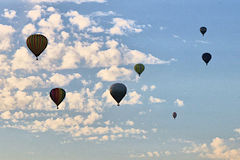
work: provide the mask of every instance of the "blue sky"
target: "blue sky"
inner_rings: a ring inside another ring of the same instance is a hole
[[[240,130],[238,113],[240,112],[239,79],[239,27],[238,16],[240,2],[232,0],[195,1],[185,0],[180,1],[154,0],[133,0],[129,1],[111,0],[10,0],[5,2],[0,2],[0,77],[0,143],[0,159],[13,160],[107,160],[141,160],[157,159],[166,160],[173,159],[184,160],[189,159],[200,160],[219,159],[228,160],[240,160]],[[36,33],[40,33],[48,37],[49,43],[37,62],[25,43],[27,36]],[[129,90],[118,108],[109,93],[109,87],[114,83],[123,82]],[[66,97],[57,110],[49,95],[50,90],[56,87],[64,88],[67,92]],[[145,64],[145,70],[139,79],[133,68],[136,63],[141,63]],[[212,53],[212,58],[207,67],[200,56],[206,52]],[[206,26],[208,30],[203,38],[199,30],[200,26]],[[173,112],[177,112],[179,116],[175,120],[171,117]]]

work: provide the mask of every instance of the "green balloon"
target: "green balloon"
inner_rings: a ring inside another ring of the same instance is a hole
[[[135,65],[134,68],[134,69],[138,74],[140,76],[142,72],[143,72],[145,68],[143,64],[139,63]]]

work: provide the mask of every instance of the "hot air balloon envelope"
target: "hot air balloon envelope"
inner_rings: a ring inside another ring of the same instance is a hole
[[[117,83],[113,84],[110,88],[110,93],[111,95],[115,100],[118,104],[118,107],[120,102],[126,94],[127,93],[127,89],[125,85],[121,83]]]
[[[62,102],[65,97],[66,93],[64,89],[60,88],[55,88],[50,91],[50,96],[53,101],[57,106],[57,110],[58,109],[58,105]]]
[[[201,26],[200,31],[204,37],[205,32],[206,34],[207,28],[206,27],[202,27]]]
[[[202,53],[202,58],[203,60],[206,64],[207,65],[211,59],[212,57],[210,53],[204,53],[203,55]]]
[[[138,73],[139,77],[143,71],[144,71],[145,67],[143,64],[139,63],[140,64],[136,64],[134,67],[134,70]]]
[[[36,57],[37,61],[38,60],[38,56],[44,51],[47,46],[48,42],[47,38],[43,35],[39,34],[35,34],[31,35],[27,38],[26,43],[28,47],[31,51]]]
[[[174,111],[172,115],[174,119],[177,117],[177,113],[175,112]]]

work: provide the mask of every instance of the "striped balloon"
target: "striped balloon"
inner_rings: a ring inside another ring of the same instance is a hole
[[[134,69],[138,74],[140,76],[142,72],[143,72],[145,68],[143,64],[139,63],[140,64],[136,64],[134,67]]]
[[[28,47],[31,51],[36,57],[37,61],[38,60],[38,56],[44,51],[47,46],[48,42],[47,38],[43,35],[39,34],[35,34],[31,35],[27,38],[26,43]]]
[[[58,105],[62,102],[65,97],[66,93],[64,90],[65,89],[59,88],[55,88],[51,90],[50,95],[50,96],[53,101],[57,106],[57,110],[58,109]]]

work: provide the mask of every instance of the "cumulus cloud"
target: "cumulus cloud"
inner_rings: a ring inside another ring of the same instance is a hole
[[[155,89],[157,87],[155,85],[151,85],[150,87],[151,91]]]
[[[236,128],[238,129],[234,129],[234,131],[240,134],[240,128]]]
[[[4,9],[4,14],[2,16],[6,18],[13,19],[15,16],[16,18],[16,12],[17,11],[13,10]]]
[[[149,151],[145,153],[130,154],[129,157],[132,158],[158,158],[162,155],[164,156],[168,156],[172,153],[168,151],[160,151],[162,152],[156,151]]]
[[[5,75],[9,75],[11,66],[10,67],[10,62],[7,56],[2,54],[0,54],[0,75],[3,75],[1,76]],[[0,81],[1,83],[1,79]]]
[[[40,27],[39,31],[42,33],[44,33],[45,36],[48,37],[48,40],[50,43],[54,41],[54,37],[58,37],[54,35],[57,35],[56,31],[60,31],[64,28],[63,23],[63,21],[60,14],[58,13],[53,13],[46,19],[41,19],[38,23],[38,24]]]
[[[89,29],[92,33],[97,33],[104,32],[104,29],[101,27],[96,27],[94,26]]]
[[[141,95],[136,92],[137,91],[133,91],[128,93],[127,92],[127,96],[125,96],[121,102],[121,104],[127,104],[131,105],[138,104],[142,104],[141,99],[140,101]],[[101,97],[105,99],[105,103],[112,105],[115,105],[116,103],[114,99],[112,97],[109,91],[110,90],[106,90],[102,95],[103,96]]]
[[[172,62],[172,61],[176,61],[176,60],[172,58],[173,59],[166,61],[158,59],[160,58],[155,57],[150,54],[146,54],[140,51],[136,50],[132,50],[125,46],[123,46],[122,51],[125,53],[124,56],[123,60],[125,64],[134,64],[138,63],[149,64],[168,64]]]
[[[126,120],[126,125],[131,126],[135,125],[134,124],[134,122],[129,120],[127,122]]]
[[[166,102],[166,100],[158,98],[156,98],[152,96],[150,96],[149,99],[150,102],[153,103],[161,103]]]
[[[76,11],[69,11],[71,12],[67,12],[66,15],[67,17],[71,17],[69,19],[70,23],[77,26],[79,30],[82,30],[91,25],[91,21],[89,17],[85,16],[84,16],[80,14]]]
[[[231,148],[225,144],[225,143],[224,139],[217,137],[216,136],[208,146],[206,143],[197,145],[197,144],[194,143],[193,142],[191,147],[187,147],[183,148],[183,152],[186,153],[190,154],[191,153],[199,153],[199,156],[206,158],[212,159],[216,159],[233,160],[240,159],[240,148]]]
[[[35,5],[33,9],[29,11],[28,10],[27,17],[32,19],[32,21],[35,21],[41,17],[42,12],[44,12],[44,11],[40,5]]]
[[[136,92],[137,91],[133,91],[126,94],[128,95],[123,99],[122,104],[127,104],[131,105],[138,104],[142,104],[141,99],[140,101],[141,95]]]
[[[12,34],[16,31],[15,30],[12,26],[0,24],[0,34],[1,32],[0,37],[0,51],[6,51],[10,49],[11,47],[11,38]]]
[[[67,85],[74,79],[77,79],[81,77],[81,75],[77,73],[75,73],[71,75],[72,74],[65,75],[57,73],[53,73],[51,77],[50,77],[48,82],[53,84],[57,86],[61,86],[59,87]]]
[[[104,3],[107,1],[105,0],[28,0],[29,2],[34,3],[51,3],[66,2],[71,2],[79,4],[83,3],[92,2],[100,3]]]
[[[180,107],[184,106],[184,104],[183,100],[177,99],[173,102],[178,106]]]
[[[23,29],[22,28],[22,33],[24,36],[28,36],[36,32],[36,29],[34,25],[30,23],[26,25],[25,25]]]
[[[120,18],[114,18],[112,23],[115,25],[111,28],[110,27],[109,33],[112,35],[124,35],[126,31],[127,32],[133,32],[137,33],[142,32],[142,31],[141,27],[135,24],[135,21],[131,20],[127,20]]]
[[[108,69],[104,69],[100,70],[97,74],[97,77],[101,78],[104,81],[108,81],[125,80],[130,80],[131,78],[131,74],[132,76],[133,71],[122,67],[120,68],[117,67],[117,66],[113,66]]]
[[[143,85],[141,88],[142,91],[146,91],[148,88],[148,86],[147,85]]]
[[[95,16],[105,16],[116,15],[116,13],[112,11],[105,12],[101,11],[98,11],[93,13],[90,15]]]
[[[33,54],[30,55],[28,52],[28,50],[24,47],[22,47],[18,49],[13,56],[13,59],[11,61],[13,71],[14,70],[24,70],[31,73],[32,71],[36,71],[37,69],[37,67],[35,63],[36,63],[34,57],[33,59]]]

